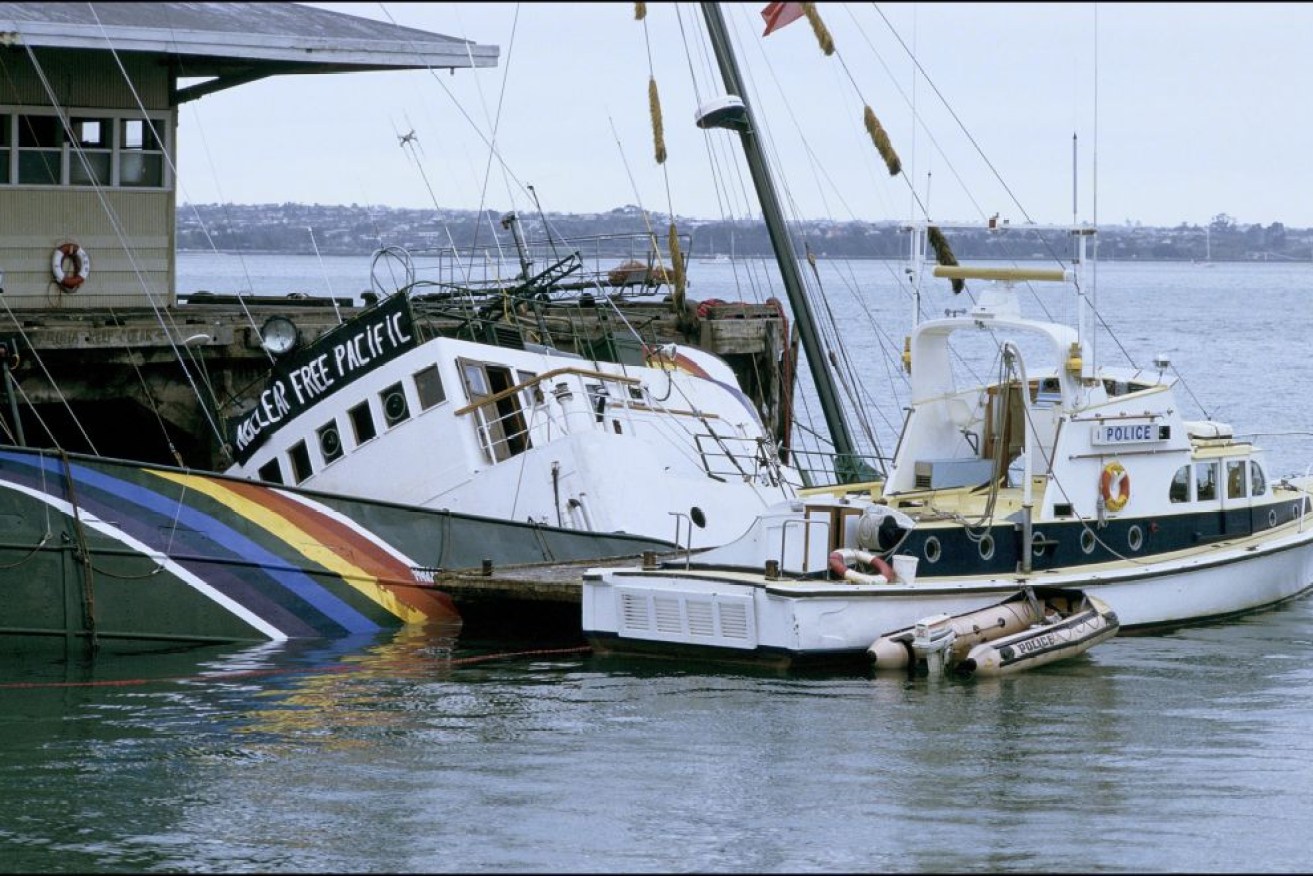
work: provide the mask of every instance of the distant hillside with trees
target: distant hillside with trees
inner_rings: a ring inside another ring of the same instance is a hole
[[[265,252],[348,255],[367,255],[384,246],[399,246],[417,253],[445,248],[512,246],[510,234],[502,225],[502,211],[443,210],[285,203],[257,205],[183,204],[177,210],[177,248],[182,251]],[[1214,217],[1207,226],[1184,224],[1170,228],[1125,224],[1099,228],[1100,260],[1212,261],[1313,261],[1313,229],[1288,229],[1282,223],[1243,225],[1224,213]],[[820,257],[898,259],[906,256],[906,239],[898,223],[812,220],[792,224],[794,239]],[[656,233],[664,242],[670,219],[663,214],[644,215],[638,207],[625,206],[600,214],[519,215],[526,238],[568,240],[613,234]],[[979,230],[946,233],[957,259],[1044,259],[1069,256],[1071,247],[1061,232],[1040,234],[1015,225],[1005,235]],[[686,238],[689,257],[730,254],[752,258],[771,255],[768,236],[762,221],[726,221],[676,217],[676,227]]]

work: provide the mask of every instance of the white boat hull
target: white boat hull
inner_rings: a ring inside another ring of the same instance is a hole
[[[769,580],[762,573],[673,569],[594,569],[585,574],[583,589],[583,630],[598,651],[641,653],[701,653],[721,659],[765,659],[783,663],[863,659],[875,638],[934,614],[960,615],[1000,602],[1024,584],[1079,590],[1105,602],[1120,619],[1122,632],[1150,630],[1220,619],[1269,607],[1302,595],[1313,582],[1313,529],[1290,524],[1287,532],[1267,532],[1261,537],[1220,544],[1151,562],[1108,564],[1063,574],[1054,572],[987,579],[919,577],[914,583],[862,584],[815,580]]]

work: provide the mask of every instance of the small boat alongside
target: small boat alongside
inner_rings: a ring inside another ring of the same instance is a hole
[[[915,626],[880,636],[867,650],[876,669],[961,677],[991,677],[1008,675],[1077,656],[1118,634],[1119,623],[1115,613],[1103,601],[1079,591],[1025,588],[997,605],[955,616],[939,615],[920,620]]]

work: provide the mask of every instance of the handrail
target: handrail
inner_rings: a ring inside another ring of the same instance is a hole
[[[630,385],[638,385],[643,382],[637,378],[592,370],[566,367],[552,370],[483,398],[454,411],[454,416],[462,416],[484,405],[496,402],[512,396],[543,381],[566,375],[586,377]]]

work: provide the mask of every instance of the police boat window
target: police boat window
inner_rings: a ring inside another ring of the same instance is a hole
[[[1245,460],[1226,460],[1227,480],[1227,498],[1233,499],[1246,497]]]
[[[418,398],[421,410],[427,410],[445,401],[445,391],[436,364],[425,368],[414,374],[414,379]]]
[[[1170,501],[1174,503],[1181,503],[1190,501],[1189,492],[1190,466],[1186,465],[1179,468],[1175,473],[1171,482],[1169,494]]]
[[[355,437],[355,442],[357,446],[375,437],[377,433],[372,414],[368,402],[363,402],[349,409],[348,414]]]
[[[1218,466],[1216,462],[1197,462],[1195,466],[1195,497],[1197,501],[1215,500],[1218,496],[1217,490]]]
[[[1266,494],[1266,478],[1261,466],[1257,461],[1250,460],[1250,495],[1256,497]]]
[[[274,458],[259,468],[258,473],[259,479],[265,482],[282,484],[283,480],[278,458]]]
[[[299,441],[290,448],[289,457],[292,467],[293,476],[296,483],[302,482],[313,473],[307,446],[305,441]]]

